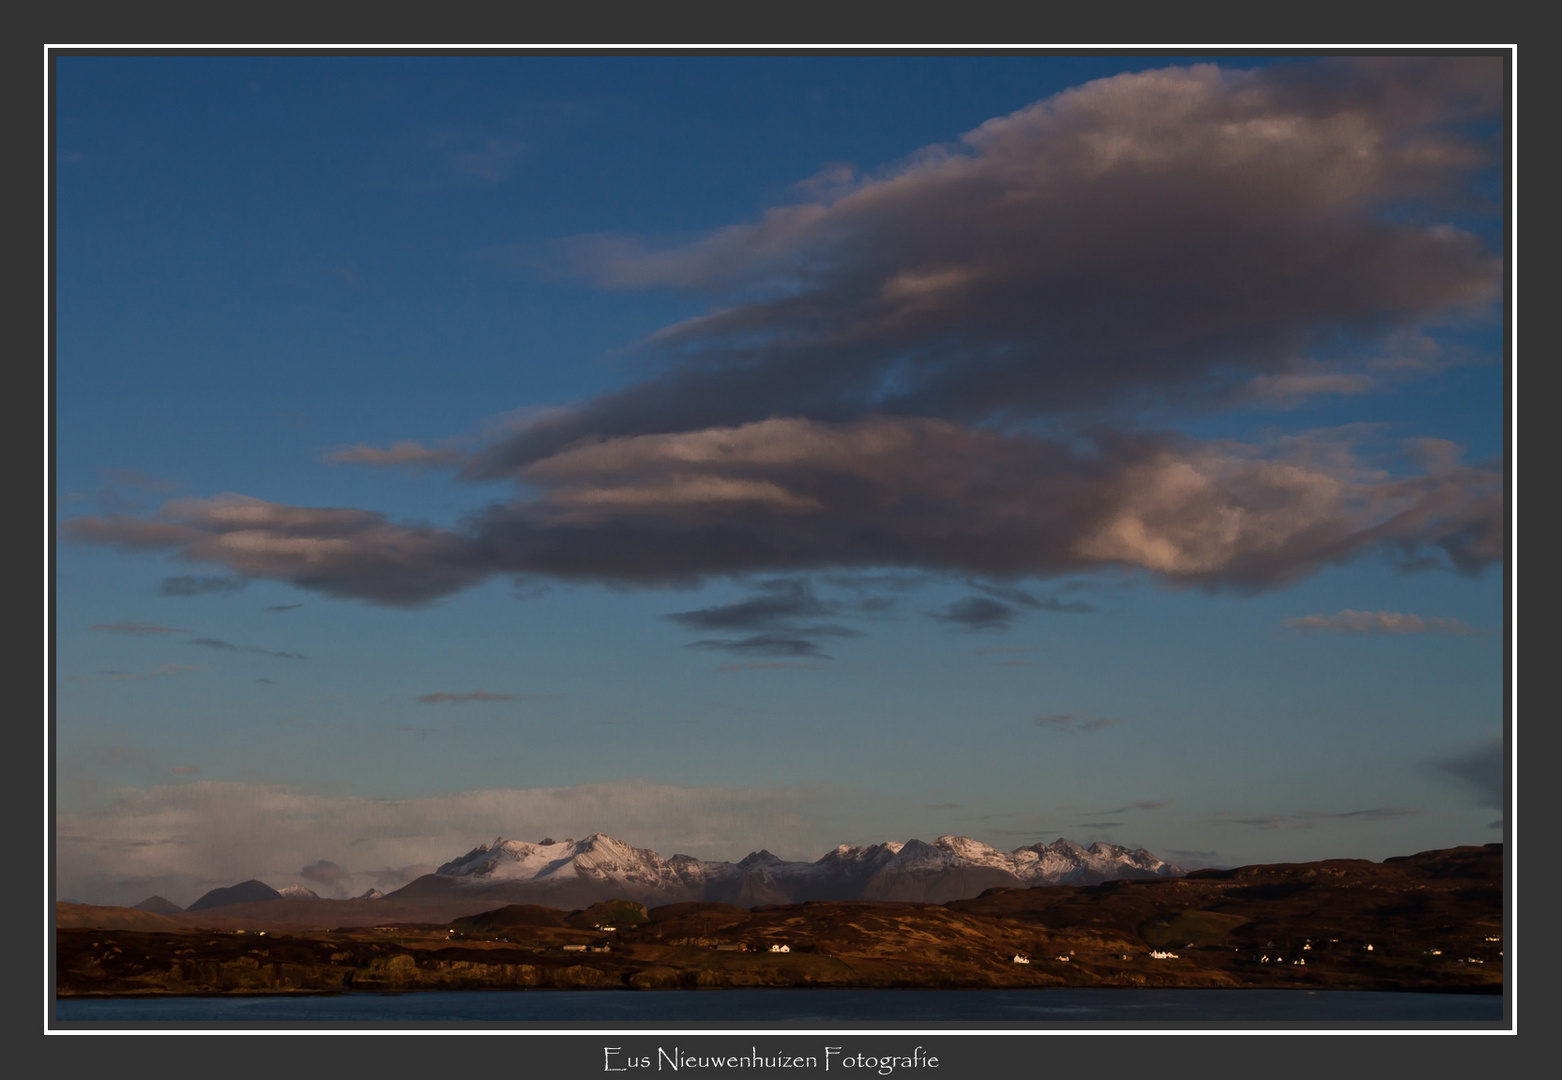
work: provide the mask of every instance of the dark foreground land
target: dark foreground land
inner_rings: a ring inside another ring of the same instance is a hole
[[[942,905],[820,902],[748,909],[722,904],[690,903],[652,909],[614,900],[577,912],[517,905],[447,923],[406,922],[329,930],[249,918],[241,928],[212,908],[207,926],[128,909],[57,905],[56,988],[58,996],[324,992],[491,988],[660,989],[754,987],[929,988],[1090,987],[1362,989],[1499,993],[1503,977],[1501,845],[1428,852],[1378,863],[1344,860],[1196,872],[1183,878],[997,890]]]

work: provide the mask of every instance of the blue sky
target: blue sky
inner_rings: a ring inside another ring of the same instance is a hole
[[[815,857],[836,844],[961,834],[1007,849],[1060,836],[1135,845],[1190,865],[1384,856],[1499,839],[1503,684],[1502,60],[1496,57],[1030,56],[59,56],[55,57],[56,796],[60,895],[120,904],[159,892],[180,903],[246,876],[342,896],[398,884],[485,840],[607,833],[666,855]]]

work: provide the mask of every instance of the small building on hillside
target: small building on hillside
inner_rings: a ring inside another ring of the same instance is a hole
[[[1030,958],[1026,955],[1022,953],[1015,953],[1012,958],[1012,962],[1016,964],[1030,964],[1031,962]]]

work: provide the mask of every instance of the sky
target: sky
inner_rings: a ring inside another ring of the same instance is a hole
[[[54,800],[57,896],[124,905],[158,893],[180,904],[247,877],[343,897],[402,884],[484,841],[607,834],[667,856],[816,858],[836,845],[965,835],[1006,850],[1058,838],[1139,847],[1188,867],[1389,856],[1503,839],[1505,616],[1504,68],[1501,56],[1433,55],[54,55],[53,61]]]

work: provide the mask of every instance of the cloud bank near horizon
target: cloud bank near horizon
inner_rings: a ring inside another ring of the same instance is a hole
[[[59,815],[56,822],[57,894],[94,902],[130,905],[157,893],[185,906],[210,889],[255,877],[277,888],[302,883],[337,899],[360,894],[372,886],[388,892],[506,830],[505,838],[582,837],[603,829],[636,847],[722,859],[767,846],[801,853],[815,846],[814,825],[797,808],[828,804],[832,793],[817,786],[797,785],[768,788],[691,787],[627,780],[551,788],[480,790],[410,799],[315,794],[277,785],[208,781],[119,789],[90,811]]]

